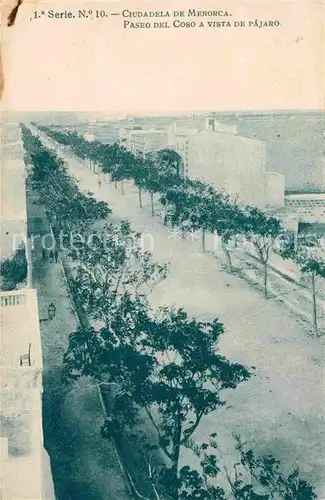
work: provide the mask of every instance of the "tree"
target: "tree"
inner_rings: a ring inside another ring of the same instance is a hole
[[[301,272],[310,277],[311,285],[313,310],[312,315],[315,334],[318,336],[319,332],[318,325],[317,302],[316,287],[317,278],[325,278],[325,257],[324,246],[322,243],[322,237],[318,235],[301,234],[298,238],[296,246],[290,245],[290,242],[281,249],[280,254],[284,259],[292,259],[297,263],[300,268]]]
[[[97,202],[90,192],[84,193],[80,192],[77,185],[68,173],[65,167],[64,161],[53,152],[44,147],[41,141],[32,134],[27,127],[22,127],[24,148],[25,148],[25,160],[31,167],[29,174],[29,181],[38,193],[40,202],[45,206],[48,217],[55,230],[59,230],[63,227],[71,230],[86,224],[90,225],[97,220],[105,219],[111,212],[108,206],[105,202]]]
[[[142,190],[150,189],[153,187],[149,185],[150,181],[148,180],[150,175],[150,168],[154,168],[150,159],[150,157],[143,156],[137,155],[136,159],[134,171],[134,177],[133,175],[134,182],[138,189],[139,195],[139,204],[142,209]],[[153,195],[151,194],[152,213],[153,211]]]
[[[227,246],[230,240],[242,233],[243,229],[242,220],[243,216],[241,207],[235,202],[231,201],[229,197],[225,195],[221,197],[219,196],[215,197],[208,210],[210,231],[218,235],[220,239],[222,249],[226,257],[229,272],[232,273],[232,264],[231,255]]]
[[[97,163],[102,167],[103,172],[109,174],[109,181],[111,182],[111,178],[112,172],[115,166],[120,164],[120,151],[125,149],[122,147],[115,143],[111,145],[101,144],[101,148],[100,153],[96,159]]]
[[[229,196],[223,191],[217,191],[211,186],[203,184],[201,188],[201,196],[202,202],[201,213],[199,219],[199,226],[201,226],[203,239],[206,232],[218,235],[227,260],[229,272],[232,272],[232,265],[230,253],[227,247],[229,240],[240,233],[241,229],[239,220],[241,211],[239,206],[235,202],[231,201]]]
[[[242,232],[248,240],[252,243],[256,253],[256,256],[263,266],[263,272],[264,278],[263,283],[264,287],[264,295],[267,300],[268,296],[268,292],[267,288],[268,280],[268,263],[271,250],[276,240],[282,231],[281,222],[277,218],[268,216],[258,209],[254,207],[246,206],[239,219],[239,223],[242,228]]]
[[[1,289],[4,291],[16,290],[18,284],[22,283],[27,277],[27,271],[28,273],[27,264],[25,246],[23,243],[14,253],[13,257],[3,260],[0,265]]]
[[[71,133],[66,132],[63,132],[57,129],[52,129],[48,126],[36,125],[36,126],[40,131],[45,133],[50,137],[56,141],[63,145],[68,146],[71,144]]]
[[[181,447],[185,445],[194,433],[204,416],[226,403],[221,399],[221,390],[235,388],[241,382],[248,379],[250,375],[249,371],[243,366],[229,361],[217,352],[217,344],[221,334],[224,333],[224,327],[217,319],[209,323],[189,318],[184,310],[172,310],[162,309],[159,316],[150,329],[150,336],[145,343],[146,347],[158,360],[152,375],[150,391],[146,394],[140,393],[139,404],[145,408],[158,433],[160,445],[171,464],[170,474],[176,484],[179,473],[179,461]],[[178,489],[172,492],[173,498],[178,498]]]
[[[113,312],[118,305],[126,292],[131,298],[140,297],[145,300],[146,293],[151,290],[153,286],[166,277],[167,266],[154,263],[150,252],[142,251],[142,238],[140,234],[132,230],[128,222],[124,221],[118,226],[109,223],[100,231],[92,231],[83,235],[82,242],[71,249],[71,256],[75,263],[75,275],[73,283],[74,296],[89,317],[101,321],[106,325],[110,325]]]
[[[172,149],[167,148],[159,150],[155,153],[155,160],[157,164],[157,168],[161,176],[165,178],[166,182],[172,182],[173,184],[176,182],[177,178],[181,176],[181,172],[182,158],[179,153]]]
[[[155,153],[148,153],[143,156],[143,164],[142,168],[143,174],[143,180],[142,180],[144,188],[149,191],[151,204],[151,215],[154,216],[155,215],[154,202],[154,194],[164,191],[164,179],[157,167],[157,159]]]
[[[167,188],[162,194],[160,198],[160,202],[164,207],[165,211],[164,220],[164,225],[171,224],[173,227],[178,226],[183,224],[183,220],[185,220],[183,213],[186,206],[186,198],[183,191],[182,187],[178,186]]]
[[[148,311],[146,302],[139,297],[132,298],[128,293],[124,293],[114,308],[112,306],[109,320],[105,326],[99,329],[80,327],[77,331],[70,334],[68,349],[64,356],[64,376],[67,381],[74,380],[84,376],[91,376],[97,383],[108,382],[120,385],[120,392],[133,395],[134,391],[143,386],[148,377],[154,361],[150,355],[138,351],[138,347],[141,337],[145,334],[148,323]],[[128,412],[128,417],[132,409],[130,406]]]
[[[90,226],[95,222],[100,220],[104,220],[111,214],[111,210],[108,206],[106,202],[96,200],[90,192],[84,193],[77,191],[70,203],[66,203],[62,211],[56,210],[56,215],[61,217],[61,221],[63,217],[66,222],[65,226],[71,229],[87,224]]]
[[[240,382],[249,379],[250,373],[244,366],[229,361],[217,351],[217,345],[220,335],[225,331],[223,326],[217,319],[209,323],[189,318],[184,310],[170,310],[162,308],[152,317],[141,303],[132,301],[132,311],[129,322],[122,320],[120,313],[115,317],[112,328],[94,332],[89,332],[85,335],[73,334],[70,338],[69,354],[64,358],[69,373],[96,376],[99,381],[105,373],[106,379],[119,384],[122,392],[131,396],[135,404],[144,409],[157,433],[160,447],[170,464],[168,471],[173,488],[170,493],[173,498],[178,499],[179,463],[181,447],[186,445],[205,415],[226,403],[221,398],[222,389],[235,389]],[[118,340],[114,339],[113,331],[124,332]]]
[[[226,203],[230,204],[223,192],[218,192],[212,187],[198,180],[184,179],[182,183],[173,187],[167,189],[161,197],[162,204],[166,206],[166,220],[174,227],[180,227],[182,231],[187,232],[187,231],[194,232],[200,230],[202,231],[202,246],[204,252],[205,250],[205,240],[206,232],[217,232],[223,235],[226,240],[226,230],[231,222],[227,220],[230,216],[226,208]]]
[[[204,198],[206,187],[204,184],[196,180],[185,179],[181,184],[170,187],[165,191],[161,197],[161,203],[166,207],[165,214],[165,222],[169,223],[174,227],[180,228],[183,233],[196,231],[202,228],[202,242],[203,250],[205,250],[205,238],[206,222],[203,217],[206,215],[205,206],[205,198]]]
[[[122,194],[124,194],[123,181],[133,179],[134,175],[134,170],[136,161],[134,155],[130,152],[123,148],[118,148],[115,152],[114,164],[110,167],[111,177],[111,181],[121,181]]]
[[[271,455],[258,456],[242,442],[239,436],[235,436],[235,446],[239,458],[238,462],[229,467],[224,462],[216,440],[217,433],[212,433],[208,443],[197,445],[192,443],[191,448],[200,461],[199,470],[194,470],[187,466],[182,467],[180,475],[181,481],[181,494],[179,498],[183,500],[189,500],[193,498],[205,500],[211,499],[216,500],[230,498],[237,500],[316,500],[316,494],[313,487],[300,477],[299,469],[295,467],[287,477],[282,474],[280,462]],[[221,477],[226,480],[227,487],[218,485]]]

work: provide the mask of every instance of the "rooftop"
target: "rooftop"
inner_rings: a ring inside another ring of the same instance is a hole
[[[250,138],[232,133],[226,133],[222,131],[216,129],[215,131],[208,129],[200,129],[193,132],[187,133],[184,135],[191,135],[192,141],[200,141],[200,139],[211,141],[211,144],[218,144],[221,140],[224,144],[226,141],[229,145],[238,144],[250,144],[261,145],[266,144],[265,141],[253,138]]]
[[[166,130],[152,129],[140,129],[138,130],[131,130],[130,129],[129,134],[137,134],[135,135],[142,134],[166,134],[167,132]]]
[[[196,134],[201,131],[200,130],[200,129],[191,128],[189,129],[180,128],[176,128],[175,135],[178,136],[187,136]]]
[[[325,202],[325,193],[313,193],[315,194],[309,193],[310,194],[304,193],[306,194],[291,194],[285,195],[285,200],[324,200]]]

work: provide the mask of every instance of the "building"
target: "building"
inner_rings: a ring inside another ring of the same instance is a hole
[[[182,173],[185,177],[189,175],[189,145],[191,141],[192,136],[196,135],[200,129],[192,129],[176,128],[175,122],[168,131],[168,147],[175,150],[179,153],[183,160],[182,165]]]
[[[16,249],[23,245],[25,246],[28,269],[28,286],[31,286],[31,271],[30,244],[28,244],[27,229],[26,190],[26,169],[23,157],[23,147],[20,128],[17,123],[7,121],[1,123],[1,152],[0,161],[1,173],[0,200],[1,222],[0,228],[1,248],[1,254],[0,259],[4,260],[12,257]]]
[[[298,219],[299,223],[303,223],[312,224],[316,223],[325,224],[325,194],[317,193],[319,194],[291,194],[285,196],[285,205],[291,213],[294,213]]]
[[[104,144],[113,144],[118,142],[119,136],[118,132],[118,128],[114,122],[108,121],[102,121],[92,120],[86,124],[84,124],[79,126],[79,132],[86,134],[91,134],[95,140],[100,142]]]
[[[237,125],[233,123],[227,123],[219,121],[216,120],[214,116],[207,118],[205,122],[205,129],[224,133],[228,134],[237,135]]]
[[[285,177],[277,172],[266,172],[265,177],[266,184],[265,191],[265,205],[275,208],[279,208],[284,206],[285,190]]]
[[[130,130],[127,135],[126,146],[129,150],[135,154],[140,154],[157,151],[166,148],[168,143],[168,134],[167,130],[145,129],[140,129],[138,130]]]
[[[319,181],[317,164],[318,160],[324,153],[324,113],[314,112],[271,112],[246,114],[238,119],[238,133],[246,137],[258,139],[267,142],[267,170],[278,172],[286,177],[286,190],[304,192],[319,189]]]
[[[25,165],[23,159],[23,148],[21,139],[20,128],[15,123],[6,122],[1,124],[1,202],[1,259],[10,258],[14,251],[22,242],[26,242],[27,236],[27,223],[26,202],[25,179]]]
[[[85,137],[90,136],[95,140],[100,142],[104,144],[113,144],[119,141],[119,133],[117,123],[116,121],[100,121],[92,119],[86,122],[84,122],[67,127],[65,128],[71,132],[73,131]]]
[[[317,187],[320,191],[325,193],[325,155],[323,155],[323,156],[319,158],[317,164],[316,162],[315,177],[314,181]]]
[[[43,446],[42,413],[42,376],[43,366],[36,291],[31,289],[0,293],[1,331],[1,407],[0,411],[1,425],[0,449],[1,455],[1,500],[23,499],[54,500],[55,498],[49,458]]]
[[[180,130],[176,128],[170,135],[170,147],[174,147],[183,158],[184,174],[192,178],[198,178],[209,184],[213,185],[218,189],[223,189],[233,198],[242,203],[263,207],[266,203],[266,147],[265,142],[235,135],[236,129],[228,126],[225,133],[225,125],[219,126],[210,122],[210,127],[196,130]]]

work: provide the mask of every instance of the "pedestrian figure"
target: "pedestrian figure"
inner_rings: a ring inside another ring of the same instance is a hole
[[[47,256],[45,248],[42,248],[42,260],[44,260],[45,261]]]
[[[58,261],[58,251],[56,247],[54,250],[54,258],[56,264]]]
[[[49,262],[51,262],[52,264],[53,260],[53,252],[54,251],[50,250],[49,255]]]

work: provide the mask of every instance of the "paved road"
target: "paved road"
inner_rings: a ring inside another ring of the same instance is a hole
[[[77,321],[68,294],[65,280],[60,263],[42,262],[39,240],[35,240],[35,248],[33,252],[33,286],[37,289],[40,319],[46,319],[48,306],[52,301],[56,307],[56,315],[52,321],[40,321],[44,369],[43,419],[45,446],[50,456],[57,500],[130,500],[113,445],[110,441],[101,439],[99,431],[103,421],[103,416],[97,389],[87,381],[81,381],[65,397],[61,382],[62,359],[68,345],[68,335],[77,329]],[[33,205],[30,191],[28,197],[29,234],[47,234],[49,229],[44,212],[40,207]]]
[[[206,417],[197,431],[197,440],[204,440],[211,431],[218,431],[221,447],[226,454],[231,450],[231,434],[236,432],[249,441],[257,452],[271,453],[282,460],[289,467],[295,463],[299,465],[301,470],[318,488],[320,497],[325,496],[324,473],[325,465],[323,368],[324,356],[321,341],[309,337],[307,328],[291,313],[272,300],[265,300],[260,292],[235,276],[227,274],[209,253],[205,255],[200,251],[200,243],[190,243],[174,236],[167,228],[163,227],[159,218],[150,216],[149,199],[146,208],[139,209],[137,191],[132,185],[125,185],[125,196],[105,181],[99,187],[98,178],[69,155],[65,155],[68,168],[80,183],[80,188],[92,191],[98,200],[106,200],[113,211],[113,220],[129,219],[134,229],[148,235],[147,240],[152,242],[152,251],[156,260],[161,262],[170,261],[170,270],[168,278],[154,289],[151,299],[153,306],[172,304],[185,307],[188,312],[201,318],[211,319],[217,316],[226,325],[226,333],[220,343],[220,350],[231,359],[256,367],[254,376],[234,391],[226,393],[227,406]],[[53,141],[46,140],[46,145],[53,147]]]

